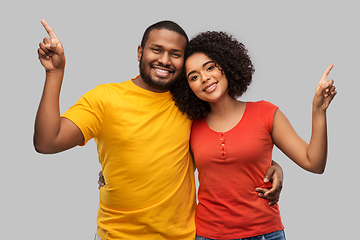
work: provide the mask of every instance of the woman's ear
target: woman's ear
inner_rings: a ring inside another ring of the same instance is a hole
[[[219,72],[220,70],[223,76],[224,74],[224,72],[222,68],[216,63],[215,62],[215,67],[219,69]]]

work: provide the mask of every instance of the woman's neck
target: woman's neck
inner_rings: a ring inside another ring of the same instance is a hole
[[[219,101],[215,102],[208,102],[211,110],[210,111],[208,115],[220,117],[228,117],[234,115],[234,114],[243,104],[243,102],[241,102],[236,99],[232,98],[229,96],[223,98]]]
[[[217,102],[209,102],[210,107],[211,109],[206,118],[207,123],[209,127],[213,130],[217,132],[224,132],[228,131],[238,124],[242,118],[245,111],[246,106],[246,102],[242,102],[229,97]]]

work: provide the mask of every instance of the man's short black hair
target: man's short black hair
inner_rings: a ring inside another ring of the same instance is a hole
[[[149,37],[150,32],[155,29],[159,30],[161,29],[165,29],[176,32],[185,37],[186,41],[186,45],[187,44],[189,40],[187,35],[185,31],[176,23],[172,21],[166,20],[164,20],[156,23],[150,26],[145,30],[141,43],[141,47],[144,48],[147,41]]]

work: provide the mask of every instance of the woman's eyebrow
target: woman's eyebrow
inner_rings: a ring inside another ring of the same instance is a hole
[[[201,66],[204,67],[208,64],[212,63],[216,63],[212,60],[206,62]],[[195,70],[192,71],[187,74],[187,78],[188,77],[195,72],[197,71]]]

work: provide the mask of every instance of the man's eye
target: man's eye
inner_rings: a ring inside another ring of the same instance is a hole
[[[152,51],[157,53],[160,52],[160,49],[154,48],[153,47]]]
[[[181,56],[181,55],[177,53],[173,53],[172,56],[176,58],[182,57]]]

